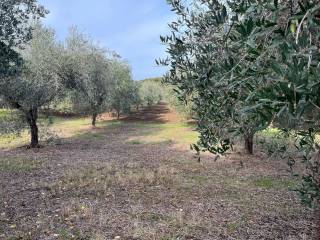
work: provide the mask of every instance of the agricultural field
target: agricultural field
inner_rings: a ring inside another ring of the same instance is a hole
[[[1,139],[0,162],[0,239],[161,239],[165,240],[182,239],[312,239],[315,235],[315,221],[313,212],[301,204],[297,193],[292,191],[300,182],[289,174],[286,162],[271,158],[259,151],[251,157],[236,150],[215,162],[213,155],[203,154],[200,164],[193,151],[189,151],[189,145],[198,139],[194,124],[182,121],[176,113],[165,104],[161,103],[118,120],[103,115],[100,123],[94,129],[90,125],[90,118],[69,118],[55,117],[50,127],[58,136],[43,148],[26,150],[24,146],[27,141],[26,136],[15,137],[9,145]]]
[[[0,240],[264,240],[320,240],[320,0],[265,1],[233,0],[94,0],[88,1],[66,0],[0,0]]]

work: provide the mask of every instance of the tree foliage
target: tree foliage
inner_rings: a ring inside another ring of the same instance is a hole
[[[155,103],[157,103],[163,99],[163,90],[161,84],[161,79],[156,79],[158,78],[154,79],[149,79],[143,80],[140,84],[139,94],[142,101],[144,105],[151,105]]]
[[[174,91],[174,87],[170,85],[163,85],[164,95],[164,100],[183,117],[188,120],[196,118],[196,113],[194,110],[194,105],[192,101],[193,97],[189,96],[187,100],[183,99],[180,98],[176,91]]]
[[[169,59],[160,61],[163,65],[170,65],[170,71],[165,80],[174,85],[184,99],[195,93],[193,100],[199,118],[200,144],[194,147],[200,152],[199,146],[214,153],[223,153],[229,149],[232,144],[232,135],[241,133],[252,132],[265,128],[271,122],[275,123],[285,131],[296,136],[297,146],[303,154],[307,172],[303,179],[305,180],[300,192],[306,202],[311,203],[319,198],[320,186],[319,143],[315,142],[315,137],[319,130],[320,103],[319,60],[319,37],[320,24],[319,11],[320,7],[318,1],[309,0],[273,1],[263,1],[237,0],[228,2],[203,0],[195,1],[189,7],[179,0],[168,1],[178,16],[177,21],[171,23],[172,35],[160,38],[168,47]]]
[[[47,12],[42,6],[38,5],[36,0],[2,0],[0,3],[0,77],[3,78],[9,76],[15,75],[20,68],[22,63],[22,59],[17,51],[17,48],[22,48],[26,42],[30,40],[32,36],[32,26],[31,21],[35,21],[40,18],[45,16]]]
[[[20,46],[25,43],[31,39],[32,33],[32,26],[31,22],[37,20],[42,17],[44,17],[47,12],[42,6],[37,3],[37,0],[1,0],[0,5],[0,42],[10,47],[15,46]]]
[[[119,119],[121,113],[129,113],[131,110],[131,106],[139,104],[140,100],[138,93],[138,87],[136,83],[132,79],[130,66],[127,63],[116,61],[113,63],[115,82],[116,80],[115,87],[113,90],[111,102],[111,108],[117,112],[117,118]]]
[[[81,103],[82,107],[82,111],[91,114],[92,118],[92,125],[95,126],[97,117],[104,109],[106,102],[111,96],[111,92],[114,87],[115,82],[114,69],[114,61],[107,50],[94,43],[90,38],[79,32],[76,28],[72,28],[70,32],[60,65],[59,73],[67,89],[73,90],[76,97],[75,100]]]

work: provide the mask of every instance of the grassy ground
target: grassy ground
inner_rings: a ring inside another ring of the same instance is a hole
[[[80,117],[67,118],[57,117],[53,117],[49,119],[51,120],[41,117],[39,121],[39,125],[40,139],[44,141],[51,135],[54,137],[63,138],[67,138],[76,136],[91,130],[90,123],[91,122],[90,118]],[[0,149],[11,148],[15,148],[23,146],[28,144],[30,140],[28,139],[30,138],[28,130],[26,130],[19,135],[15,134],[0,135]],[[101,122],[103,123],[98,123],[97,127],[102,127],[114,124],[111,122]]]
[[[312,233],[315,228],[312,211],[301,206],[297,195],[291,190],[299,183],[287,171],[286,163],[267,158],[261,154],[249,157],[240,153],[235,153],[214,163],[212,156],[204,156],[199,164],[187,145],[196,140],[197,135],[193,130],[193,126],[168,119],[168,110],[163,114],[167,117],[147,111],[141,115],[149,115],[147,120],[139,121],[139,116],[119,121],[110,120],[102,122],[94,129],[90,128],[90,119],[55,119],[53,127],[62,138],[59,142],[36,150],[29,150],[13,147],[0,150],[0,239],[90,239],[94,240],[107,239],[158,239],[162,240],[195,239],[312,239]],[[152,122],[151,115],[155,117]]]
[[[5,109],[1,109],[0,107],[0,118],[2,118],[6,116],[7,116],[8,112],[9,111]]]
[[[92,130],[90,124],[92,119],[88,118],[68,118],[54,117],[52,120],[53,124],[48,126],[47,121],[42,120],[43,125],[40,124],[40,133],[55,134],[59,138],[63,138],[80,137],[78,138],[105,137],[98,131],[104,128],[109,128],[120,127],[128,124],[138,129],[141,134],[137,136],[130,137],[127,141],[128,144],[148,144],[164,142],[173,142],[181,144],[191,144],[197,140],[197,133],[192,130],[192,126],[185,123],[169,123],[165,124],[155,123],[144,123],[140,122],[134,123],[126,123],[122,121],[113,120],[100,122],[97,124],[97,128]],[[0,149],[20,147],[27,144],[29,140],[29,134],[27,130],[19,135],[14,134],[6,135],[0,135]]]
[[[149,124],[138,123],[133,125],[139,129],[141,134],[133,137],[129,139],[129,143],[136,144],[151,144],[164,142],[165,143],[188,144],[193,143],[197,141],[197,135],[196,131],[193,131],[194,126],[184,123],[178,123],[156,124]]]

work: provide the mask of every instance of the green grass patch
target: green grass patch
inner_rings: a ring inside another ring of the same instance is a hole
[[[10,134],[0,135],[0,148],[12,148],[22,146],[27,144],[29,140],[29,136],[27,131],[24,132],[24,133],[17,135],[19,134]]]
[[[27,158],[19,157],[1,157],[0,160],[0,171],[3,172],[26,172],[37,169],[41,166],[41,162],[37,160],[25,159]]]
[[[161,143],[168,144],[176,143],[183,144],[191,144],[196,142],[198,138],[198,133],[194,130],[194,126],[186,123],[169,123],[165,124],[149,123],[128,123],[121,121],[113,120],[115,121],[102,121],[97,123],[96,130],[102,128],[107,130],[119,128],[124,125],[130,125],[137,129],[135,136],[129,138],[127,142],[134,145],[145,144],[157,144]],[[91,127],[91,121],[90,117],[51,117],[47,118],[42,115],[39,120],[40,134],[42,131],[41,126],[49,127],[50,131],[54,132],[61,138],[77,138],[84,139],[103,140],[105,137],[105,133],[96,131]],[[16,135],[5,135],[0,136],[0,148],[12,148],[27,144],[29,141],[29,134],[27,129],[26,131],[22,132],[20,136]],[[6,114],[8,110],[1,110],[2,115]]]
[[[192,175],[191,179],[196,186],[203,185],[207,184],[210,179],[206,176],[197,175],[193,176]]]
[[[7,117],[10,113],[8,109],[0,109],[0,119],[3,118]]]
[[[252,182],[254,186],[265,189],[293,189],[296,185],[295,181],[293,179],[291,180],[281,180],[275,179],[268,177],[265,177],[254,180]]]
[[[256,180],[252,183],[257,187],[268,189],[274,188],[275,184],[275,181],[273,179],[263,178],[261,179]]]
[[[50,118],[52,122],[52,124],[56,127],[62,127],[69,128],[67,127],[77,128],[88,125],[90,124],[90,120],[89,118],[69,117],[71,118],[56,117],[52,117]]]
[[[76,135],[76,138],[80,139],[93,140],[102,140],[106,137],[102,134],[100,133],[96,133],[88,132],[87,133],[83,133],[83,134]]]
[[[165,124],[143,123],[138,123],[133,125],[139,129],[139,133],[137,137],[134,141],[138,141],[146,144],[155,143],[167,143],[169,144],[174,142],[177,143],[187,144],[191,144],[196,142],[198,138],[198,132],[194,131],[193,126],[185,123],[169,123]]]
[[[40,135],[43,131],[43,127],[48,128],[53,132],[57,134],[60,138],[68,138],[75,137],[83,139],[103,140],[105,136],[92,130],[91,123],[91,119],[88,117],[52,117],[48,118],[41,116],[38,122]],[[29,135],[28,128],[20,134],[12,134],[0,135],[0,148],[13,148],[28,144],[30,136]],[[116,128],[122,125],[122,122],[118,121],[103,121],[97,123],[97,129],[102,128],[106,128],[111,129]],[[0,109],[2,116],[10,110],[6,110]]]
[[[128,143],[134,145],[139,145],[144,143],[138,140],[131,140],[133,141],[129,141]]]
[[[237,231],[237,230],[246,225],[246,221],[242,219],[239,219],[239,220],[232,222],[228,223],[227,225],[227,229],[231,232]]]

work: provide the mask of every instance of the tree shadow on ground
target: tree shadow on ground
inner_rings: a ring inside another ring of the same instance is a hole
[[[164,115],[169,113],[171,111],[166,103],[161,102],[156,105],[148,106],[139,111],[137,111],[121,119],[122,121],[129,122],[145,122],[162,123],[166,123],[170,120],[164,118]]]

